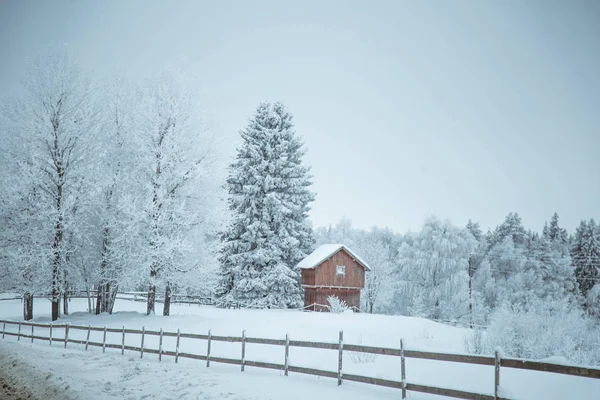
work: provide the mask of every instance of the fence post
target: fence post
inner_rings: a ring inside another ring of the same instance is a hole
[[[18,325],[18,341],[20,341],[21,333],[21,322],[19,322]]]
[[[105,353],[106,342],[106,338],[107,328],[108,327],[104,326],[103,337],[102,352]]]
[[[50,325],[49,340],[49,344],[51,347],[52,343],[52,337],[53,329],[53,325],[51,322]]]
[[[245,357],[245,349],[246,343],[245,330],[243,330],[242,333],[242,346],[241,365],[241,369],[242,373],[244,371]]]
[[[339,349],[338,370],[338,386],[342,384],[342,370],[343,350],[343,331],[339,331]]]
[[[159,361],[161,361],[162,357],[162,350],[163,336],[163,332],[162,328],[160,328],[159,339]]]
[[[67,323],[65,327],[65,337],[64,348],[68,347],[67,346],[68,340],[69,328],[69,324]]]
[[[140,354],[140,358],[143,359],[144,343],[145,330],[145,326],[143,326],[142,329],[141,339]]]
[[[406,397],[406,376],[405,363],[404,344],[403,339],[400,340],[401,370],[401,378],[402,394],[402,398],[405,399]]]
[[[3,324],[2,337],[3,340],[5,337],[5,333],[6,323],[4,320]]]
[[[501,361],[500,356],[498,350],[496,350],[495,353],[495,379],[494,396],[495,400],[497,400],[499,397],[498,393],[499,389],[500,379],[500,367]]]
[[[285,376],[288,376],[289,362],[289,335],[290,334],[286,333],[285,356],[284,373]]]
[[[121,351],[122,349],[122,355],[124,355],[125,343],[125,326],[123,326],[122,335],[122,346]]]
[[[34,326],[32,323],[31,328],[31,343],[33,343],[34,339]]]
[[[180,329],[177,330],[176,348],[175,362],[178,363],[179,352],[180,336]]]
[[[86,352],[88,349],[89,341],[91,330],[91,325],[88,324],[88,328],[86,340],[85,348]]]
[[[207,352],[207,361],[206,366],[209,367],[210,365],[210,360],[211,342],[211,331],[209,328],[208,335]]]

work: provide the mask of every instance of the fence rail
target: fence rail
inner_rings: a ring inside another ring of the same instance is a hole
[[[240,337],[212,335],[210,330],[205,334],[159,331],[140,329],[112,328],[65,324],[45,324],[21,321],[1,320],[2,328],[2,339],[6,336],[16,336],[18,341],[22,339],[39,340],[62,343],[65,348],[71,343],[85,346],[86,351],[89,346],[97,347],[121,350],[121,355],[126,350],[140,353],[140,359],[145,353],[158,355],[160,360],[165,356],[174,357],[177,364],[179,358],[185,358],[206,361],[209,368],[211,362],[240,365],[243,372],[245,366],[278,370],[284,371],[286,376],[291,372],[338,379],[338,386],[345,380],[398,389],[402,389],[402,398],[406,398],[406,392],[411,391],[462,399],[489,400],[507,400],[498,395],[501,367],[555,373],[596,379],[600,379],[600,369],[556,364],[511,358],[500,358],[498,353],[493,357],[428,352],[405,349],[401,339],[400,348],[389,348],[347,344],[343,343],[343,334],[341,330],[338,343],[290,340],[286,334],[286,340],[276,339],[245,337],[245,330]],[[495,378],[493,395],[415,384],[406,381],[405,358],[412,358],[490,366],[495,366]],[[401,379],[397,381],[344,373],[342,369],[343,351],[357,352],[400,357],[401,361]],[[288,365],[289,347],[335,350],[339,351],[338,371],[332,371]],[[255,344],[285,346],[285,364],[249,360],[245,359],[246,344]],[[217,341],[233,343],[241,343],[241,359],[210,356],[211,341]],[[207,341],[207,351],[205,355],[179,352],[179,338],[186,338]],[[144,347],[144,335],[160,336],[159,349]],[[162,349],[162,337],[177,337],[176,351]],[[125,345],[125,334],[133,334],[142,336],[140,346]],[[87,331],[87,340],[82,340],[69,337],[69,330]],[[121,333],[121,343],[108,343],[106,333]],[[103,332],[103,342],[98,342],[89,340],[91,331]],[[49,336],[35,335],[35,327],[49,329]],[[64,337],[52,337],[53,329],[64,329]],[[6,330],[7,325],[18,325],[17,332]],[[23,327],[30,327],[30,333],[24,332]]]
[[[215,305],[217,301],[213,298],[208,296],[177,294],[172,294],[170,302],[174,304],[203,305]],[[138,302],[147,302],[147,292],[119,292],[114,299],[123,300]],[[315,303],[306,306],[297,308],[284,308],[288,310],[321,311],[330,309],[331,305],[326,305]],[[69,299],[76,298],[87,298],[87,292],[83,291],[70,291],[67,296]],[[23,300],[23,296],[13,296],[9,297],[1,297],[0,301],[13,300]],[[48,294],[35,294],[34,298],[46,299],[50,300],[51,296],[48,292]],[[241,308],[248,308],[239,303],[233,303],[228,308],[240,309]],[[158,294],[155,296],[155,302],[159,303],[164,302],[164,297]],[[362,312],[359,308],[352,306],[348,308],[355,312]],[[90,293],[92,298],[96,297],[97,290],[91,290]]]
[[[171,304],[185,304],[208,305],[214,305],[215,302],[213,298],[208,296],[177,294],[171,294]],[[116,298],[116,299],[132,301],[145,302],[147,301],[147,292],[118,292]],[[88,298],[88,292],[81,290],[76,290],[67,292],[67,298]],[[13,300],[22,300],[23,296],[15,295],[17,296],[5,297],[0,298],[0,301]],[[51,293],[38,294],[32,296],[37,299],[51,298]],[[164,296],[157,293],[155,300],[157,302],[164,302]],[[90,297],[95,299],[97,292],[96,290],[89,290]],[[130,297],[123,297],[125,296],[132,296]]]

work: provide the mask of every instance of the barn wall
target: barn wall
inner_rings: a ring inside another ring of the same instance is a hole
[[[315,270],[315,281],[314,285],[350,287],[364,288],[364,282],[365,272],[364,268],[353,259],[346,251],[342,249],[320,265]],[[336,276],[336,265],[343,265],[346,267],[345,272],[345,276]]]
[[[303,269],[302,272],[302,282],[300,282],[304,285],[315,285],[315,269]]]
[[[360,291],[357,289],[346,289],[312,288],[305,288],[305,307],[314,304],[325,305],[329,305],[327,298],[332,295],[344,300],[349,307],[354,307],[359,310],[360,306]],[[326,311],[328,310],[317,306],[313,311]]]

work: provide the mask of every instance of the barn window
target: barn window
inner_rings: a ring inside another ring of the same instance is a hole
[[[336,266],[336,275],[340,275],[344,276],[345,274],[345,266],[341,265],[337,265],[339,266]]]

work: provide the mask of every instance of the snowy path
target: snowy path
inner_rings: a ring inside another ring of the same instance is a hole
[[[0,368],[0,399],[5,400],[38,400],[30,394],[28,390],[19,385],[15,386],[10,376],[5,376],[5,372]]]
[[[42,370],[38,368],[32,362],[24,361],[27,356],[27,351],[22,355],[23,347],[19,344],[3,341],[0,344],[0,399],[5,400],[22,400],[29,399],[33,400],[54,399],[61,400],[70,398],[60,391],[53,381],[45,381],[42,375]]]
[[[206,368],[201,362],[182,362],[175,364],[171,359],[159,363],[156,359],[140,360],[138,354],[102,354],[98,348],[87,354],[80,349],[64,349],[58,345],[52,347],[41,344],[18,343],[4,340],[0,342],[1,375],[14,387],[25,387],[31,392],[32,398],[21,392],[15,399],[75,400],[114,399],[191,399],[213,400],[220,399],[241,400],[278,399],[303,400],[307,399],[352,400],[398,399],[398,390],[348,383],[337,388],[335,380],[314,378],[297,375],[285,378],[280,373],[249,368],[243,373],[239,372],[239,367],[216,365]],[[10,399],[14,397],[4,397],[0,390],[0,399]],[[413,395],[413,399],[425,399]]]

